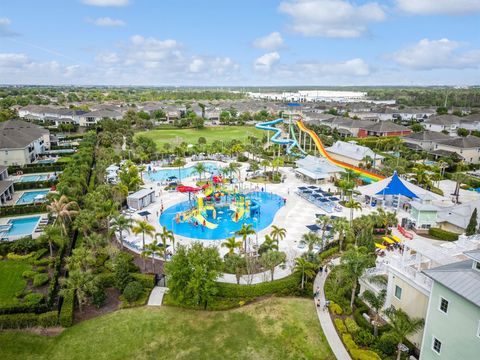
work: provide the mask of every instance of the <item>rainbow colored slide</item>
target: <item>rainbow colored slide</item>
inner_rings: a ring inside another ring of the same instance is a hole
[[[315,144],[321,155],[327,159],[331,163],[335,165],[346,169],[351,170],[363,177],[367,178],[375,182],[384,179],[384,177],[376,174],[367,170],[360,168],[332,158],[325,149],[320,139],[316,133],[312,130],[307,128],[302,120],[298,120],[296,123],[300,130],[306,133],[314,140]]]

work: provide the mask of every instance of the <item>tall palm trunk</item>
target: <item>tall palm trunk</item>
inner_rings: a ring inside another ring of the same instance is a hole
[[[357,286],[357,279],[355,279],[353,284],[351,298],[350,306],[353,310],[354,298],[355,300],[355,294]]]

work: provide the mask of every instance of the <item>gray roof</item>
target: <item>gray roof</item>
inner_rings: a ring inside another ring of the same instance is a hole
[[[468,260],[454,263],[423,271],[426,275],[474,304],[480,307],[480,271],[473,269],[473,260]]]
[[[457,226],[463,229],[467,227],[471,216],[475,208],[477,208],[478,218],[477,216],[477,221],[480,221],[480,200],[474,200],[466,203],[454,205],[449,207],[439,208],[437,215],[437,222],[446,222]]]
[[[111,110],[96,110],[94,111],[93,111],[83,114],[83,117],[87,117],[106,118],[118,118],[122,116],[123,115],[119,112]]]
[[[24,148],[34,141],[46,134],[50,134],[48,130],[34,124],[20,120],[9,120],[4,122],[0,122],[0,149],[15,149]]]
[[[151,194],[151,193],[155,193],[153,189],[141,189],[136,192],[129,195],[128,196],[127,198],[130,199],[141,199]]]
[[[465,252],[463,253],[466,255],[470,258],[474,260],[475,261],[480,262],[480,249],[478,250],[473,250]]]
[[[412,133],[405,136],[404,135],[404,139],[408,141],[408,140],[429,141],[434,141],[446,139],[450,139],[451,137],[440,132],[428,131],[420,131],[422,132]]]
[[[435,115],[426,120],[425,119],[425,123],[437,125],[448,125],[457,124],[460,122],[461,118],[457,116],[451,115]]]
[[[480,147],[480,138],[479,138],[475,136],[469,135],[466,137],[460,137],[448,138],[443,140],[439,140],[438,143],[441,144],[445,145],[464,149],[467,148],[475,148]]]
[[[461,123],[469,123],[480,122],[480,114],[470,114],[472,115],[465,116],[461,118]]]
[[[410,131],[412,130],[404,126],[396,124],[390,121],[382,121],[380,122],[376,122],[370,125],[363,127],[362,128],[366,130],[371,131],[382,133],[387,132]]]
[[[344,156],[353,159],[361,161],[367,156],[369,156],[373,159],[375,158],[380,160],[384,158],[384,157],[380,155],[376,155],[374,151],[367,147],[356,144],[352,142],[337,141],[330,147],[326,148],[327,152]]]
[[[14,182],[9,180],[3,180],[1,181],[0,182],[0,194],[1,194],[11,186]]]
[[[0,165],[0,173],[1,173],[8,169],[8,166]]]

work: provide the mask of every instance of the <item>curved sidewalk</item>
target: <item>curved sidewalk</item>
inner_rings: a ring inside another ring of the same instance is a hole
[[[323,272],[317,274],[314,283],[314,290],[319,289],[319,296],[321,303],[321,307],[316,307],[317,311],[317,315],[326,338],[337,360],[352,360],[350,356],[338,335],[331,318],[328,310],[323,310],[323,308],[325,301],[324,284],[327,276]]]

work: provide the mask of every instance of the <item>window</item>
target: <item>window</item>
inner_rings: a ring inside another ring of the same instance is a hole
[[[480,337],[480,319],[479,321],[477,331],[477,336]]]
[[[449,304],[448,300],[447,300],[442,297],[440,299],[440,303],[439,310],[444,313],[448,313],[448,308]]]
[[[476,270],[480,270],[480,262],[475,262],[475,268]]]
[[[402,288],[397,285],[395,287],[395,297],[400,300],[402,295]]]
[[[440,342],[437,338],[433,337],[432,348],[432,350],[436,352],[438,354],[440,354],[442,345],[441,340]]]

